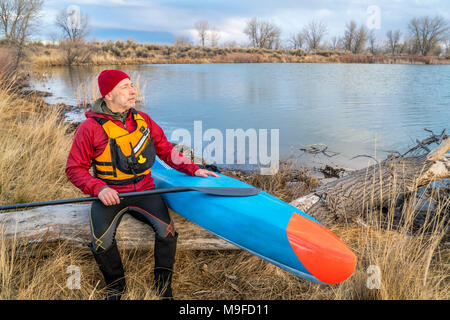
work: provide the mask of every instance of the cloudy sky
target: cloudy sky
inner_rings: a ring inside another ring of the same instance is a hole
[[[328,38],[343,35],[346,23],[352,20],[374,29],[380,39],[384,38],[387,31],[400,29],[404,34],[407,30],[407,24],[413,17],[441,15],[450,20],[450,1],[446,0],[336,0],[279,0],[275,1],[259,0],[226,0],[222,1],[206,0],[160,0],[154,1],[135,0],[45,0],[40,31],[36,36],[42,39],[50,39],[49,35],[57,30],[54,24],[56,14],[72,5],[89,15],[92,31],[89,37],[100,40],[132,38],[141,42],[172,43],[175,37],[186,36],[195,44],[199,43],[194,26],[196,21],[205,20],[220,31],[220,43],[234,41],[239,44],[247,43],[247,38],[243,32],[247,21],[253,17],[270,21],[280,27],[283,40],[299,31],[313,19],[325,22],[328,27]]]

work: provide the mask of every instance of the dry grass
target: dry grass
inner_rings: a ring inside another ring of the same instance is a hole
[[[68,123],[62,123],[60,110],[46,106],[40,98],[35,98],[31,101],[20,96],[10,90],[0,90],[0,120],[3,124],[0,128],[0,184],[0,203],[19,203],[45,200],[65,197],[78,194],[67,180],[64,171],[68,153],[72,143],[72,137],[65,134],[69,127]]]

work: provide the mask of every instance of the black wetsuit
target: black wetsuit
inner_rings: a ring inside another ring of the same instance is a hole
[[[126,285],[123,266],[115,238],[116,231],[124,214],[129,213],[135,218],[151,226],[155,232],[154,255],[154,274],[157,293],[163,297],[168,298],[172,298],[171,281],[175,259],[177,239],[178,235],[174,228],[174,224],[169,212],[166,204],[160,195],[146,195],[123,198],[118,205],[106,206],[99,200],[92,202],[90,219],[91,239],[90,247],[108,286],[107,299],[119,299],[124,290]]]
[[[157,194],[155,195],[147,195],[123,198],[118,205],[105,206],[99,199],[92,203],[90,219],[91,239],[93,248],[96,252],[100,252],[109,248],[114,241],[117,228],[124,214],[129,213],[135,218],[151,226],[155,232],[155,237],[168,240],[173,239],[176,235],[172,218],[169,214],[167,206],[161,196]]]

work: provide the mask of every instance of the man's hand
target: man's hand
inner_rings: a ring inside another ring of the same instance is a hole
[[[217,174],[211,171],[204,169],[198,169],[195,173],[194,172],[195,176],[204,177],[208,177],[206,176],[211,175],[215,177],[220,177]]]
[[[119,204],[120,202],[119,196],[117,191],[109,187],[105,187],[107,188],[104,188],[99,192],[98,197],[104,205],[108,206],[113,205]]]

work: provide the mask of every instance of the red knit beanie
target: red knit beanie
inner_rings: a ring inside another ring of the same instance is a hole
[[[102,96],[103,97],[113,90],[116,85],[121,81],[126,78],[130,79],[130,78],[127,74],[122,71],[118,70],[104,70],[99,74],[98,78],[98,82],[99,90]]]

